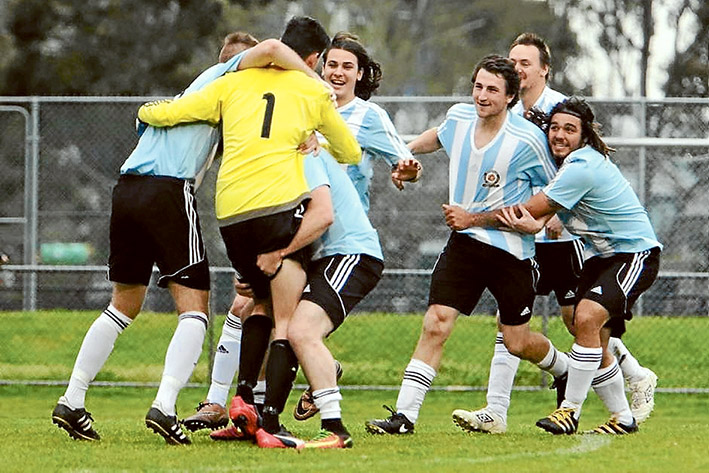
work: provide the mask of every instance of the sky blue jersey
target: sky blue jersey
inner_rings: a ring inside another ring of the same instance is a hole
[[[376,157],[381,157],[391,166],[401,159],[407,159],[413,156],[399,135],[386,111],[374,103],[355,97],[352,101],[338,109],[362,149],[362,159],[359,164],[347,166],[347,173],[352,181],[360,197],[364,209],[368,214],[370,201],[369,189],[373,173],[373,162]]]
[[[148,126],[140,137],[137,145],[120,170],[120,174],[132,174],[154,176],[168,176],[193,181],[197,187],[211,162],[220,138],[220,127],[205,123],[182,124],[174,127],[156,127]],[[226,62],[213,65],[198,76],[180,96],[199,90],[216,79],[231,71],[236,71],[247,50],[236,55]]]
[[[545,186],[557,171],[551,158],[544,133],[535,125],[518,115],[508,112],[504,123],[494,138],[480,150],[474,144],[474,133],[478,117],[474,104],[456,104],[448,110],[445,120],[437,129],[438,137],[450,160],[449,171],[449,204],[458,205],[472,213],[489,211],[524,202],[531,197],[533,187]],[[473,227],[460,232],[480,241],[508,252],[521,260],[534,256],[534,236],[495,229]]]
[[[568,155],[554,178],[543,190],[548,197],[569,211],[559,211],[559,217],[567,228],[574,234],[581,236],[584,240],[586,257],[599,256],[609,256],[616,253],[636,253],[656,247],[663,248],[658,241],[646,211],[630,185],[613,162],[590,146],[586,145]]]
[[[334,212],[334,222],[321,237],[312,259],[316,259],[337,254],[365,254],[383,261],[381,248],[377,232],[372,226],[360,202],[358,193],[344,170],[327,151],[321,150],[319,156],[307,155],[304,162],[306,179],[311,190],[324,185],[329,186]]]

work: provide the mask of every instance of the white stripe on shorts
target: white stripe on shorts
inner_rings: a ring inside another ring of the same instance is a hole
[[[350,275],[359,262],[360,258],[360,254],[353,254],[351,255],[345,255],[340,262],[334,272],[332,278],[325,278],[328,282],[338,294],[347,281]]]

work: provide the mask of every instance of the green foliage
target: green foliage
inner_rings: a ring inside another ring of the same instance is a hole
[[[534,421],[549,412],[552,401],[548,393],[514,392],[508,420],[508,432],[503,435],[474,435],[461,432],[451,421],[450,414],[455,408],[474,408],[484,403],[484,393],[432,392],[427,395],[414,435],[398,437],[370,436],[364,432],[363,421],[385,415],[382,403],[393,404],[396,394],[392,392],[343,391],[343,419],[354,438],[354,449],[346,451],[312,451],[299,454],[291,450],[262,450],[248,442],[223,443],[210,441],[205,431],[192,434],[193,446],[171,447],[144,427],[143,418],[155,394],[155,389],[97,388],[90,390],[87,406],[96,420],[95,426],[103,438],[98,444],[74,441],[50,423],[50,412],[64,388],[47,387],[0,386],[0,403],[5,407],[0,414],[0,452],[4,472],[49,471],[170,471],[327,472],[337,471],[356,472],[400,471],[415,472],[516,472],[591,471],[595,473],[684,471],[697,472],[709,470],[709,462],[703,449],[709,430],[708,395],[659,394],[655,412],[638,433],[628,437],[552,436],[534,427]],[[307,439],[317,433],[319,421],[294,422],[290,414],[299,393],[293,393],[281,419],[295,434]],[[581,428],[588,429],[606,420],[604,409],[592,394],[584,409]],[[186,416],[203,397],[202,389],[185,389],[178,400],[178,412]]]

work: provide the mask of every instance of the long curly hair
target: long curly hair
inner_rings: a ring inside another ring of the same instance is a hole
[[[355,95],[364,100],[368,100],[379,86],[382,77],[382,73],[380,64],[373,60],[359,40],[357,36],[348,32],[339,32],[334,37],[330,45],[325,52],[324,56],[325,62],[331,49],[341,49],[349,52],[357,57],[358,67],[358,71],[362,71],[362,77],[355,83]]]

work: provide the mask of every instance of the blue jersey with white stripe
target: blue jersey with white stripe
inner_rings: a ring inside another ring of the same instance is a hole
[[[360,202],[358,193],[344,170],[327,151],[322,150],[317,158],[312,155],[306,156],[304,164],[306,179],[311,190],[323,185],[329,186],[334,212],[334,222],[321,237],[312,259],[316,259],[337,254],[366,254],[383,261],[381,248],[377,232],[372,226]]]
[[[375,104],[356,97],[352,101],[338,109],[362,149],[362,159],[359,164],[347,166],[347,173],[356,188],[365,211],[369,212],[369,189],[373,173],[373,162],[376,157],[381,157],[390,165],[394,164],[400,159],[407,159],[413,156],[396,131],[392,122],[386,111]]]
[[[663,248],[658,241],[646,211],[628,182],[614,163],[590,146],[586,145],[568,155],[553,180],[544,189],[544,193],[551,199],[568,210],[559,212],[560,219],[571,232],[583,238],[587,257],[598,256],[609,256],[616,253],[636,253],[656,247]]]
[[[478,118],[474,104],[457,104],[450,108],[444,121],[437,131],[439,140],[450,158],[449,175],[449,204],[458,205],[472,213],[490,211],[527,201],[531,197],[533,187],[546,185],[552,178],[556,170],[551,158],[544,133],[535,125],[520,116],[507,112],[504,123],[494,138],[479,150],[474,143],[475,128]],[[460,232],[477,240],[508,252],[521,260],[534,256],[534,236],[492,229],[473,227]]]
[[[132,174],[154,176],[168,176],[193,181],[198,185],[204,173],[211,163],[221,134],[220,127],[204,123],[192,123],[169,127],[156,127],[148,126],[140,137],[137,145],[120,170],[120,174]],[[236,71],[247,50],[236,55],[227,62],[214,65],[200,74],[181,95],[187,94],[200,89],[228,72]]]

